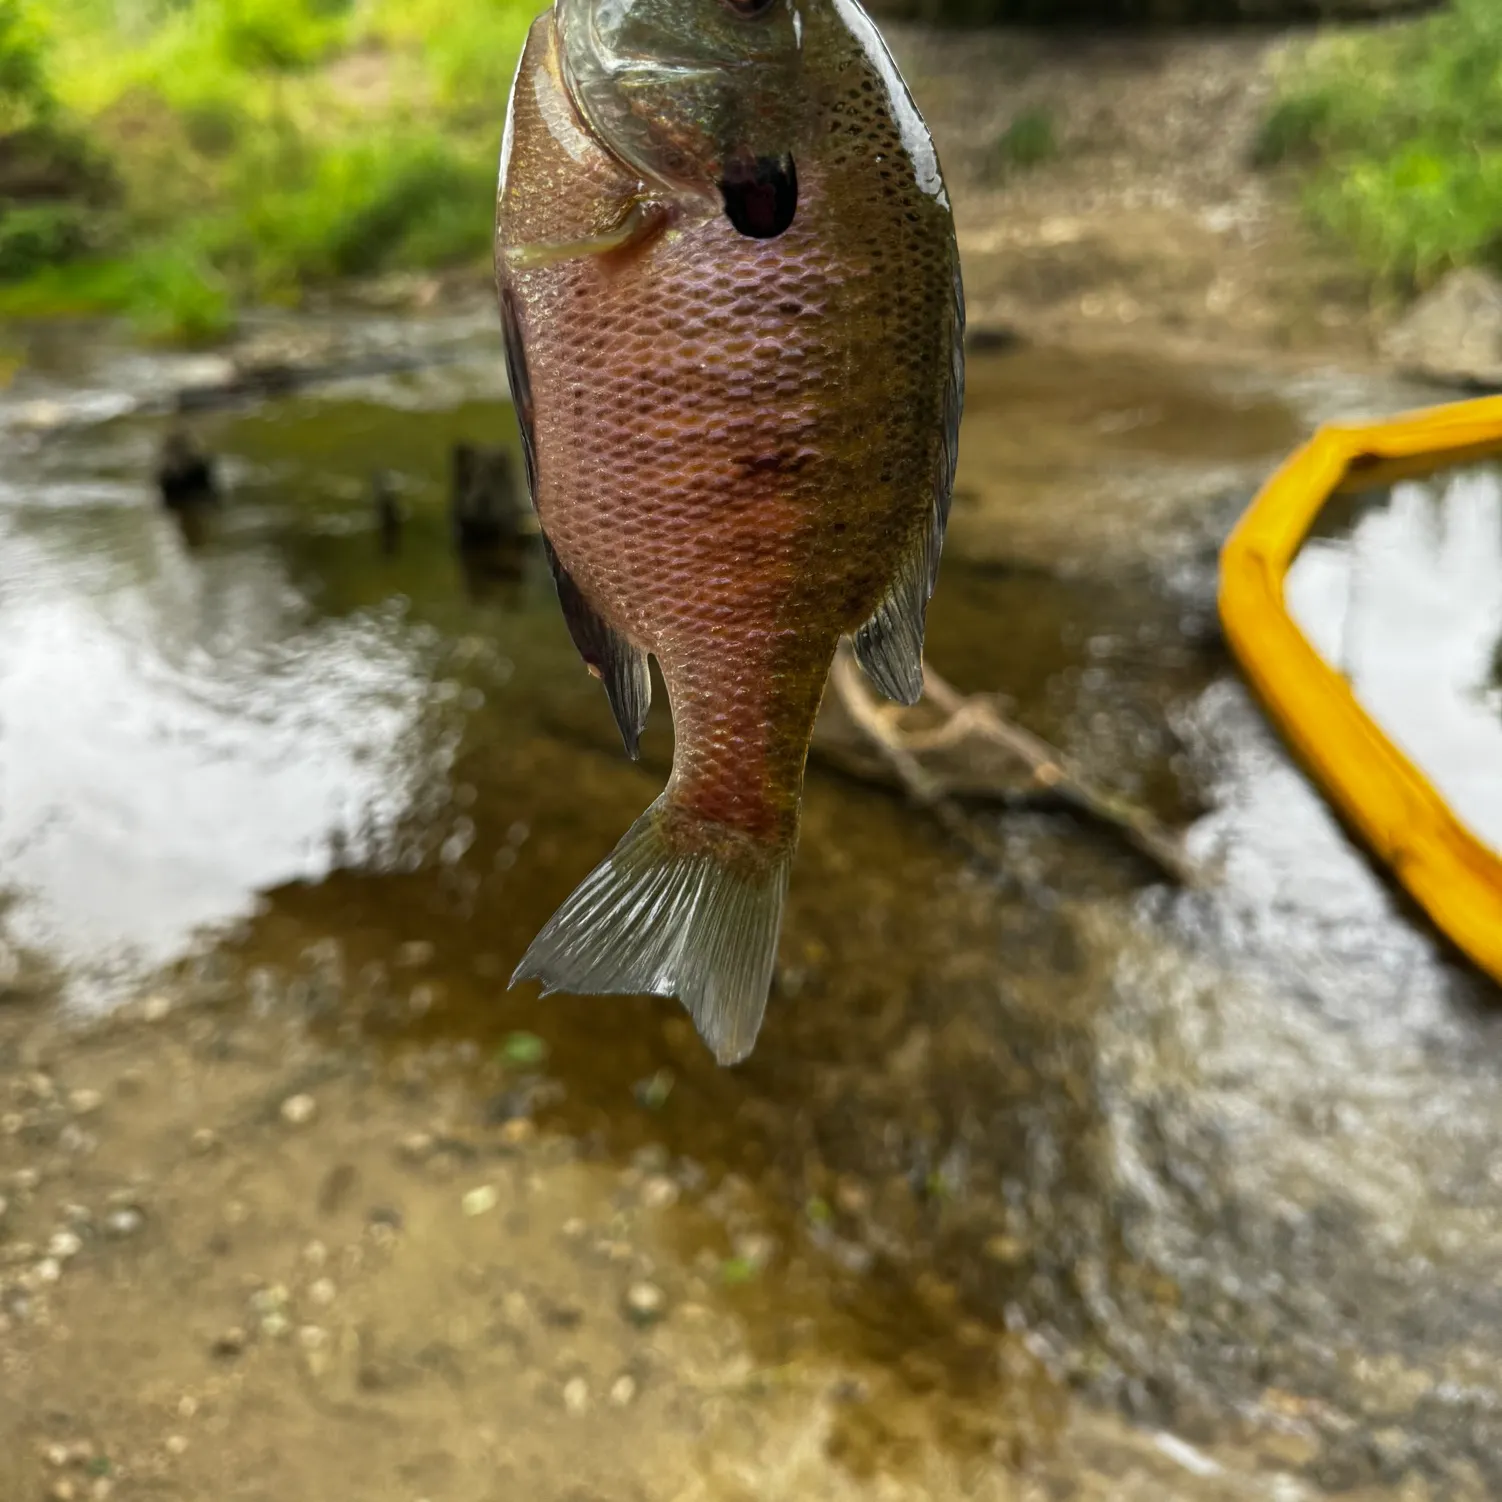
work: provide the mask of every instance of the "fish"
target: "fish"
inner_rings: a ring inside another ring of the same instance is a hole
[[[936,581],[953,485],[964,388],[964,299],[951,206],[932,138],[878,30],[856,0],[559,0],[531,24],[507,104],[497,197],[494,263],[506,366],[530,493],[566,626],[587,668],[602,682],[627,754],[635,759],[651,701],[654,658],[670,700],[675,748],[667,787],[537,934],[510,981],[539,980],[544,993],[677,997],[721,1066],[742,1062],[753,1051],[769,1000],[813,728],[841,639],[882,694],[906,705],[922,696],[925,615]]]

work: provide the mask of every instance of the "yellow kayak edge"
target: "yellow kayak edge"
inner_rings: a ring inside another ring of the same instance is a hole
[[[1324,426],[1283,464],[1263,487],[1224,545],[1220,562],[1219,613],[1232,651],[1279,729],[1335,806],[1445,934],[1489,975],[1502,983],[1502,858],[1463,824],[1429,781],[1367,714],[1344,679],[1318,654],[1287,612],[1284,589],[1287,571],[1324,505],[1334,493],[1368,489],[1502,452],[1502,396],[1425,409],[1373,424]]]

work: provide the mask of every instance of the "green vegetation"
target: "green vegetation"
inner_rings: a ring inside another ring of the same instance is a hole
[[[1045,107],[1035,107],[1019,113],[998,139],[993,149],[993,158],[997,167],[1004,172],[1031,168],[1052,160],[1060,153],[1059,141],[1052,112]]]
[[[1502,271],[1502,5],[1496,0],[1454,0],[1449,8],[1419,21],[1321,40],[1288,70],[1262,132],[1258,154],[1262,164],[1294,163],[1306,174],[1308,206],[1316,221],[1353,244],[1373,273],[1394,288],[1411,292],[1460,264],[1484,264]]]
[[[154,336],[205,340],[226,331],[242,301],[294,301],[308,288],[354,275],[482,262],[488,251],[494,178],[506,97],[519,48],[542,0],[0,0],[0,312],[123,311]]]

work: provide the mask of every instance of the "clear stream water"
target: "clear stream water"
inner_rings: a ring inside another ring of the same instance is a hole
[[[492,1041],[518,1027],[544,1034],[566,1092],[551,1118],[624,1154],[652,1135],[746,1176],[791,1222],[840,1175],[869,1186],[861,1236],[832,1228],[828,1276],[917,1380],[985,1384],[957,1333],[964,1319],[1024,1330],[1057,1382],[1205,1441],[1290,1403],[1314,1439],[1308,1474],[1327,1488],[1415,1476],[1502,1489],[1502,1018],[1496,990],[1462,964],[1344,834],[1242,689],[1214,625],[1214,546],[1255,481],[1318,415],[1375,397],[1317,380],[1286,388],[1141,366],[1130,400],[1110,363],[1031,350],[976,358],[955,538],[932,616],[932,660],[963,688],[1004,692],[1018,718],[1175,824],[1217,876],[1204,892],[1179,892],[1099,833],[1047,808],[989,815],[1008,855],[1000,872],[973,866],[897,799],[815,765],[769,1025],[749,1066],[724,1074],[684,1034],[672,1003],[507,994],[503,980],[538,924],[661,786],[671,739],[659,712],[638,767],[621,758],[599,689],[577,664],[537,558],[509,580],[467,579],[449,548],[443,491],[452,441],[514,442],[488,313],[413,326],[370,319],[342,331],[372,347],[426,344],[448,361],[423,372],[347,381],[197,420],[197,432],[223,458],[232,494],[195,546],[157,505],[147,478],[162,419],[125,410],[194,367],[90,337],[40,333],[0,416],[0,878],[9,935],[65,967],[59,1006],[105,1009],[152,969],[198,950],[281,977],[383,1048],[415,1035]],[[1502,632],[1502,523],[1496,475],[1482,471],[1368,500],[1300,560],[1290,590],[1300,620],[1485,837],[1502,843],[1496,643]],[[388,1003],[399,946],[432,943],[438,1003],[417,1020]],[[368,488],[375,467],[396,472],[411,514],[396,555],[381,552]],[[662,1069],[678,1081],[667,1110],[643,1114],[633,1088]],[[927,1276],[958,1290],[942,1310],[918,1296]],[[340,956],[334,1000],[318,992],[331,942]],[[1238,434],[1231,465],[1206,430]]]

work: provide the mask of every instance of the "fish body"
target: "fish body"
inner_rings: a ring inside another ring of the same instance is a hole
[[[562,0],[534,23],[512,88],[497,204],[497,275],[512,391],[522,428],[530,489],[570,631],[587,664],[603,680],[629,753],[634,754],[651,695],[647,655],[657,658],[671,701],[676,747],[668,789],[541,932],[513,978],[537,977],[549,990],[677,994],[722,1063],[750,1053],[765,1010],[812,729],[840,637],[854,634],[859,661],[888,696],[910,704],[921,694],[924,612],[935,581],[952,480],[962,391],[963,304],[950,208],[930,137],[873,25],[854,0]]]

